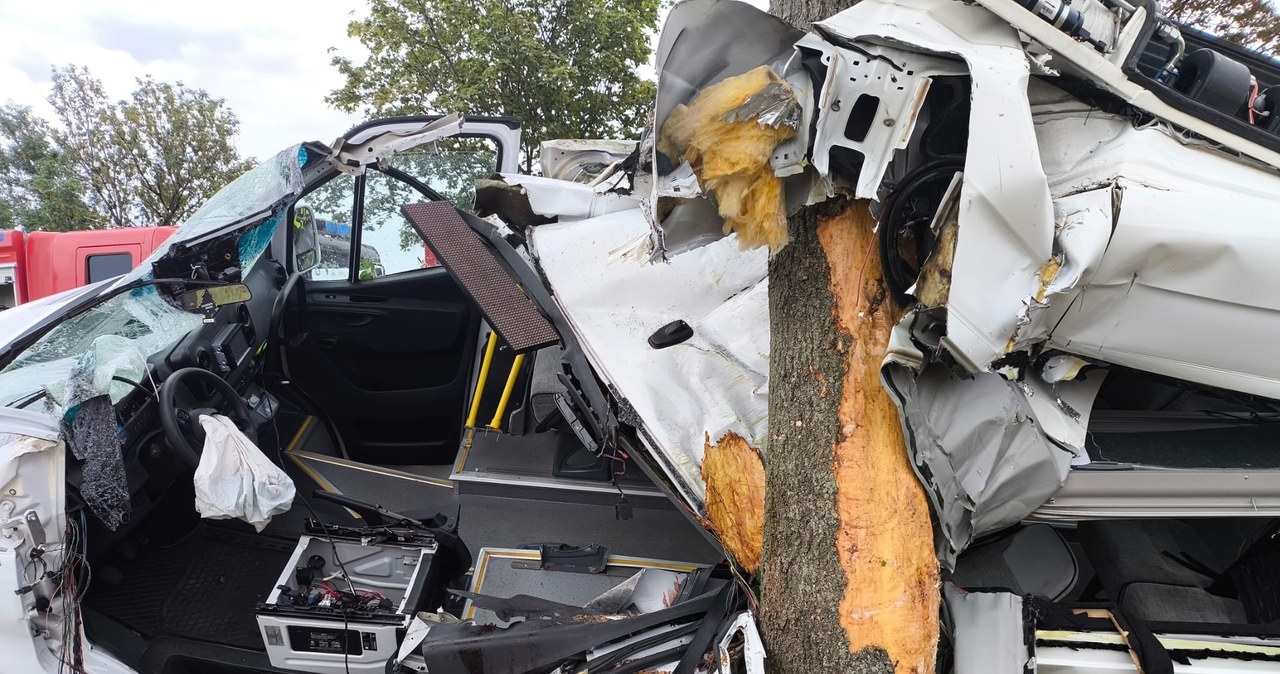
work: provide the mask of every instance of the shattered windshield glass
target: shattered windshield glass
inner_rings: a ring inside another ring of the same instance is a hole
[[[299,194],[303,187],[301,168],[308,160],[308,151],[300,145],[294,145],[278,153],[225,186],[206,202],[168,239],[137,267],[118,282],[115,287],[137,280],[151,277],[152,262],[167,254],[174,244],[191,240],[235,224],[254,214],[263,213],[274,206]]]
[[[35,342],[0,372],[0,405],[23,406],[33,403],[43,392],[51,403],[64,412],[97,395],[107,394],[117,403],[133,386],[148,378],[147,357],[164,350],[202,323],[202,318],[167,302],[155,286],[143,286],[109,299],[82,314],[66,320]],[[114,287],[152,277],[152,262],[169,253],[172,243],[186,241],[230,227],[254,214],[265,213],[300,193],[303,183],[300,167],[307,159],[307,151],[296,144],[247,172],[214,195],[172,237]],[[279,212],[242,233],[239,243],[240,262],[246,272],[262,257],[282,217]]]
[[[7,406],[23,402],[41,391],[47,392],[52,402],[65,411],[97,393],[110,393],[113,403],[127,394],[132,385],[113,377],[139,382],[147,377],[146,357],[161,350],[201,324],[201,316],[183,311],[167,303],[153,286],[145,286],[115,297],[64,323],[43,337],[0,372],[0,402]],[[70,381],[73,370],[88,375],[82,380]]]

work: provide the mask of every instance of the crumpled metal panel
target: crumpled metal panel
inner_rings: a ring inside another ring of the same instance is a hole
[[[1040,269],[1053,253],[1053,211],[1027,97],[1029,65],[1017,32],[1009,24],[978,5],[926,0],[867,0],[819,24],[821,30],[844,41],[889,42],[932,53],[958,56],[967,63],[972,87],[968,150],[965,161],[958,236],[948,308],[947,336],[943,343],[970,371],[979,372],[1004,355],[1025,300],[1038,290]]]
[[[1110,209],[1115,227],[1102,257],[1074,289],[1072,302],[1057,301],[1062,318],[1046,336],[1049,346],[1080,355],[1188,381],[1275,398],[1280,397],[1280,361],[1256,356],[1271,351],[1271,336],[1280,331],[1280,300],[1272,290],[1280,284],[1280,268],[1273,259],[1280,235],[1269,215],[1280,209],[1280,176],[1200,144],[1189,143],[1162,124],[1136,128],[1125,118],[1093,114],[1065,103],[1047,107],[1036,116],[1045,166],[1060,207],[1092,198],[1091,210]]]
[[[1007,381],[995,373],[980,373],[970,378],[960,378],[941,365],[926,366],[920,374],[891,361],[882,370],[882,378],[900,410],[915,469],[922,479],[939,521],[938,558],[947,566],[953,568],[956,556],[977,537],[1018,523],[1053,495],[1064,484],[1074,453],[1055,444],[1044,434],[1024,390],[1018,383]]]
[[[617,211],[638,208],[639,198],[604,191],[583,183],[546,177],[507,173],[502,173],[502,180],[509,184],[523,187],[531,210],[535,214],[556,218],[562,221],[591,218]]]
[[[625,159],[637,149],[637,141],[574,139],[557,139],[542,142],[539,148],[539,163],[542,177],[590,184],[600,177],[610,166]]]
[[[953,624],[955,646],[952,674],[1023,674],[1028,671],[1034,671],[1035,666],[1027,639],[1022,597],[1011,593],[997,592],[966,592],[950,584],[945,584],[943,596]]]
[[[706,493],[700,467],[707,437],[713,444],[731,430],[759,450],[767,445],[769,333],[766,250],[741,251],[732,237],[722,239],[660,264],[648,264],[634,254],[636,242],[648,236],[648,224],[639,208],[585,220],[544,225],[531,229],[531,240],[542,271],[598,374],[626,400],[642,420],[641,426],[661,464],[693,508],[700,510]],[[695,335],[686,342],[663,349],[652,349],[645,340],[659,328],[677,319],[687,321]]]
[[[1110,241],[1115,220],[1115,206],[1121,194],[1120,188],[1113,184],[1104,184],[1098,188],[1062,197],[1054,201],[1055,218],[1054,253],[1040,268],[1038,289],[1024,300],[1018,315],[1015,329],[1006,348],[1011,351],[1024,350],[1045,340],[1078,295],[1081,288],[1090,282],[1094,271],[1100,263]]]

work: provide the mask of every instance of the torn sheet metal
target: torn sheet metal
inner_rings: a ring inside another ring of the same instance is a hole
[[[941,365],[926,366],[919,374],[892,361],[882,368],[882,380],[899,408],[914,465],[931,501],[941,536],[937,543],[939,561],[952,568],[957,555],[977,537],[1018,523],[1060,489],[1069,471],[1074,452],[1053,442],[1041,431],[1041,424],[1022,385],[990,372],[962,379]],[[895,332],[907,329],[904,322],[895,327]]]
[[[542,176],[548,178],[590,184],[600,177],[612,166],[630,156],[636,149],[637,141],[608,140],[558,139],[545,141],[539,146],[539,164]]]
[[[358,135],[350,139],[339,138],[332,144],[332,153],[328,159],[331,165],[338,170],[351,175],[362,175],[366,166],[379,163],[401,152],[444,138],[456,135],[462,131],[463,121],[462,115],[455,113],[405,129],[388,129],[367,138]]]
[[[767,394],[769,341],[766,250],[741,251],[733,237],[725,238],[661,264],[647,264],[623,253],[648,234],[648,223],[639,208],[587,220],[546,225],[533,229],[531,239],[541,269],[598,374],[624,397],[642,420],[641,428],[652,441],[658,459],[695,509],[701,510],[706,495],[700,467],[707,436],[714,443],[731,430],[759,450],[767,444]],[[694,336],[682,344],[653,350],[646,341],[657,329],[675,320],[683,320],[693,327]]]
[[[639,199],[598,189],[587,184],[546,177],[504,173],[500,175],[507,184],[521,187],[533,212],[538,215],[557,218],[561,221],[587,219],[614,212],[633,209],[639,207]]]
[[[959,56],[966,63],[972,85],[968,151],[965,158],[958,238],[949,297],[946,346],[970,371],[979,372],[1004,355],[1025,299],[1036,294],[1042,266],[1053,254],[1053,212],[1027,98],[1029,66],[1017,33],[1009,24],[977,5],[910,0],[867,0],[817,25],[822,33],[841,43],[887,41],[929,53]]]
[[[826,69],[826,78],[820,90],[817,126],[812,157],[813,166],[827,181],[848,184],[857,198],[875,199],[886,171],[897,152],[906,149],[929,90],[932,76],[965,74],[968,70],[962,62],[865,42],[850,48],[840,48],[816,34],[809,34],[797,44],[797,48],[817,52]],[[818,30],[827,30],[825,21]],[[829,187],[827,197],[835,194]]]
[[[659,77],[652,135],[656,139],[677,107],[691,104],[702,90],[728,78],[740,76],[762,65],[768,65],[790,85],[798,100],[808,100],[808,76],[797,64],[789,68],[794,56],[793,44],[804,35],[780,19],[751,6],[732,0],[688,0],[673,7],[664,24],[654,59]],[[657,188],[667,173],[681,165],[681,158],[660,155],[656,143],[648,164],[655,169],[654,190],[649,196],[653,228],[651,248],[656,259],[676,255],[724,237],[723,222],[715,206],[702,199],[689,201],[659,196]],[[788,175],[803,167],[807,145],[808,111],[801,109],[793,139],[778,146],[768,157],[775,174]]]
[[[762,638],[757,628],[754,615],[748,610],[738,614],[728,626],[723,638],[717,646],[717,654],[719,661],[720,672],[729,672],[740,671],[733,667],[733,657],[730,651],[730,645],[740,634],[742,639],[742,660],[746,674],[764,674],[766,654]]]
[[[966,592],[949,583],[944,586],[943,596],[953,625],[954,645],[953,674],[1022,674],[1036,669],[1032,647],[1026,642],[1030,631],[1026,628],[1022,597],[1008,592]]]

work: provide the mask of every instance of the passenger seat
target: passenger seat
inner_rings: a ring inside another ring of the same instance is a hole
[[[1274,528],[1276,521],[1265,518],[1218,518],[1185,520],[1164,519],[1081,522],[1078,526],[1079,541],[1092,562],[1101,583],[1111,600],[1127,615],[1144,621],[1231,624],[1247,624],[1249,620],[1244,604],[1238,598],[1211,591],[1232,565],[1265,534]]]

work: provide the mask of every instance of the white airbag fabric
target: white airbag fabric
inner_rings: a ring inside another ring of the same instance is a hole
[[[290,477],[274,464],[227,417],[220,415],[203,415],[199,420],[206,434],[202,456],[194,476],[196,510],[205,518],[218,519],[238,518],[253,525],[260,533],[273,516],[290,510],[295,493],[295,487]]]

